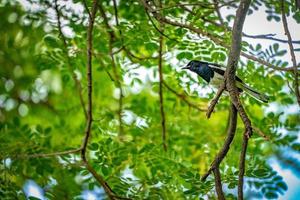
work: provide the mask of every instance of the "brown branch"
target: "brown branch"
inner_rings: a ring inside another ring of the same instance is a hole
[[[274,70],[282,71],[286,71],[286,72],[290,71],[290,72],[294,70],[294,68],[293,67],[281,68],[283,67],[278,67],[262,59],[256,57],[252,55],[248,54],[244,52],[241,52],[240,55],[251,60],[259,63],[265,66]]]
[[[232,103],[231,106],[229,113],[230,113],[229,121],[229,125],[227,131],[227,135],[224,143],[222,148],[219,151],[211,165],[210,169],[202,176],[201,181],[205,181],[206,179],[213,170],[220,165],[220,164],[223,160],[227,154],[230,148],[230,146],[234,138],[236,130],[237,122],[237,111],[234,105]]]
[[[289,30],[287,21],[285,13],[285,5],[284,0],[281,0],[281,4],[282,18],[283,25],[285,33],[286,36],[287,34],[289,48],[292,62],[293,64],[294,72],[293,70],[294,74],[295,82],[294,80],[295,93],[299,107],[300,105],[300,96],[298,74],[297,63],[295,54],[294,49],[292,42],[292,38]]]
[[[83,140],[81,148],[81,157],[86,168],[101,185],[110,199],[115,199],[113,191],[111,189],[102,177],[92,168],[87,159],[86,155],[86,151],[89,139],[91,135],[91,131],[93,117],[92,112],[92,91],[93,87],[92,82],[92,56],[93,42],[92,44],[93,36],[93,32],[95,17],[96,16],[98,0],[93,0],[93,3],[91,13],[89,16],[89,22],[87,30],[87,69],[88,91],[88,106],[87,113],[88,115],[86,124],[84,140]]]
[[[101,185],[105,191],[109,198],[113,200],[116,199],[114,193],[110,187],[107,183],[103,178],[103,177],[98,174],[95,170],[89,163],[86,159],[84,162],[84,164],[86,167],[86,168],[93,176]],[[93,10],[92,13],[93,15]]]
[[[163,10],[170,9],[178,7],[187,6],[199,6],[203,8],[209,9],[213,9],[213,4],[209,3],[201,2],[197,2],[199,3],[180,3],[172,5],[170,5],[160,8],[155,9],[154,11],[159,11]],[[234,0],[233,0],[223,4],[219,6],[217,7],[219,8],[223,8],[221,7],[227,6],[233,3],[234,2],[236,1]]]
[[[229,55],[227,66],[225,73],[226,83],[226,88],[230,94],[231,100],[237,109],[242,120],[245,126],[246,131],[245,133],[250,137],[252,133],[251,121],[249,119],[240,101],[239,97],[239,93],[237,88],[235,85],[235,76],[237,65],[239,58],[241,50],[241,44],[242,32],[243,26],[245,19],[251,0],[242,0],[237,11],[234,23],[232,34],[231,46],[230,50]]]
[[[221,25],[225,26],[224,23],[224,21],[220,12],[218,4],[219,4],[218,0],[213,0],[214,4],[214,7],[218,17],[221,24]]]
[[[87,169],[93,176],[101,185],[104,189],[109,198],[113,200],[118,199],[128,199],[116,196],[108,184],[101,175],[98,174],[95,170],[89,163],[86,157],[86,150],[89,138],[90,138],[93,118],[92,111],[92,88],[93,90],[92,83],[92,68],[93,46],[93,31],[95,18],[97,10],[97,6],[101,12],[105,11],[100,9],[102,8],[101,4],[102,3],[98,4],[98,0],[93,0],[93,3],[90,17],[89,18],[89,22],[87,30],[87,69],[88,91],[88,111],[87,109],[88,115],[87,122],[85,132],[85,136],[82,145],[81,153],[81,157]],[[114,37],[113,32],[109,32],[112,39],[112,41]],[[111,54],[112,56],[112,52],[111,50]]]
[[[107,32],[109,36],[109,54],[111,58],[111,64],[113,72],[115,85],[119,90],[120,91],[118,100],[119,106],[117,113],[118,113],[119,129],[119,136],[122,136],[124,132],[122,117],[123,105],[123,96],[124,98],[123,91],[121,81],[117,68],[114,55],[115,55],[115,52],[113,52],[113,43],[115,42],[116,38],[115,32],[114,32],[112,27],[109,24],[109,22],[107,16],[103,7],[101,3],[98,5],[100,13],[103,19],[103,21],[106,27]],[[118,14],[115,0],[113,2],[114,5],[115,19],[117,26],[119,25],[118,16],[117,17]],[[124,50],[124,45],[123,47],[119,50]],[[119,33],[122,34],[122,32]],[[123,39],[122,42],[123,44]]]
[[[77,153],[81,151],[81,148],[77,148],[79,149],[74,149],[60,152],[46,153],[39,153],[35,154],[25,155],[16,156],[16,158],[21,158],[28,159],[33,158],[48,157],[59,156],[71,154]]]
[[[218,165],[213,171],[214,172],[215,180],[215,186],[218,198],[218,200],[225,200],[224,194],[222,188],[221,176]]]
[[[222,94],[225,89],[225,82],[223,82],[223,83],[219,88],[217,92],[217,93],[214,98],[211,102],[207,110],[206,114],[207,118],[210,118],[212,111],[213,113],[214,108]]]
[[[163,85],[170,91],[174,94],[184,102],[190,106],[191,107],[197,109],[197,110],[203,112],[208,110],[201,108],[197,105],[189,101],[185,95],[183,94],[178,93],[177,91],[173,89],[164,81],[163,80]]]
[[[124,133],[123,123],[122,119],[123,105],[123,96],[124,98],[123,91],[121,81],[116,65],[115,60],[113,49],[114,37],[110,37],[109,44],[109,51],[111,59],[114,76],[115,76],[116,84],[119,90],[119,107],[118,112],[119,130],[119,134],[121,137]],[[115,17],[116,25],[119,26],[118,14],[116,0],[113,0],[114,9],[115,13]],[[121,30],[119,29],[120,34],[122,34]],[[105,16],[105,11],[102,15],[104,14]],[[123,44],[123,40],[122,38],[122,42]],[[102,7],[102,5],[99,6]],[[107,23],[108,25],[108,22]]]
[[[160,34],[159,39],[159,47],[158,52],[159,56],[158,61],[159,81],[159,97],[160,111],[161,117],[162,135],[162,139],[163,147],[164,151],[167,151],[166,132],[166,124],[164,108],[163,93],[163,76],[162,67],[163,57],[162,59],[163,53],[163,34]],[[164,26],[161,22],[159,32],[163,33]],[[160,2],[160,8],[162,5],[160,0]]]
[[[168,19],[164,16],[161,15],[157,12],[147,3],[143,0],[140,0],[141,4],[151,13],[152,13],[156,20],[163,22],[170,25],[188,29],[191,31],[206,37],[213,41],[215,43],[226,48],[230,48],[230,45],[229,45],[210,33],[200,29],[196,27],[191,24],[182,23]],[[265,66],[276,70],[283,71],[292,71],[295,69],[292,67],[284,68],[278,67],[266,61],[249,54],[244,52],[239,53],[245,57],[249,59],[259,63]]]
[[[270,137],[263,133],[259,128],[252,126],[253,130],[257,133],[262,137],[265,139],[263,140],[270,141],[271,141]]]
[[[82,145],[81,157],[84,162],[87,162],[86,153],[87,144],[91,134],[91,129],[93,117],[92,112],[92,61],[92,54],[93,44],[92,42],[93,38],[93,34],[94,22],[96,14],[97,9],[96,8],[97,4],[97,0],[93,0],[93,4],[91,14],[89,17],[89,22],[87,30],[87,75],[86,73],[88,83],[87,87],[88,91],[88,105],[87,114],[88,114],[85,131],[85,136]]]
[[[242,0],[237,10],[235,18],[232,32],[232,36],[231,45],[227,66],[225,73],[226,84],[226,88],[228,91],[232,102],[236,108],[245,126],[245,130],[243,138],[243,142],[242,151],[240,157],[239,169],[238,192],[238,199],[243,199],[243,182],[245,167],[246,153],[248,141],[252,134],[252,129],[251,122],[246,113],[240,101],[239,97],[239,93],[237,88],[235,85],[235,76],[237,65],[241,51],[242,31],[244,23],[251,1],[252,0]]]
[[[72,75],[72,77],[74,81],[79,95],[81,106],[83,110],[85,118],[87,119],[87,113],[83,97],[82,91],[82,87],[80,81],[78,80],[76,75],[73,69],[72,68],[71,59],[68,54],[68,48],[67,41],[62,31],[61,17],[60,14],[59,8],[57,2],[57,0],[55,0],[54,3],[54,8],[56,12],[57,18],[57,27],[64,46],[64,48],[63,50],[67,59],[67,64],[68,68]]]
[[[243,32],[243,36],[246,37],[254,39],[264,39],[271,40],[283,43],[287,43],[290,41],[286,40],[285,40],[272,37],[276,35],[277,34],[269,34],[255,35],[251,35],[244,33]],[[296,44],[300,44],[300,41],[298,40],[296,41],[292,41],[292,43]]]
[[[246,129],[243,138],[242,149],[241,149],[239,165],[238,183],[238,200],[243,200],[243,186],[244,180],[245,166],[246,154],[248,143],[248,139],[249,139],[246,132],[247,131]]]

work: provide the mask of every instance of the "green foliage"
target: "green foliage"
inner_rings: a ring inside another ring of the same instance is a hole
[[[178,68],[193,59],[226,64],[228,49],[215,43],[209,38],[200,36],[184,28],[165,24],[164,31],[163,60],[163,72],[164,80],[177,95],[166,87],[163,88],[168,151],[164,152],[162,147],[161,120],[158,93],[158,54],[160,34],[150,21],[139,1],[117,1],[119,25],[115,25],[115,14],[112,1],[101,1],[112,28],[107,28],[99,12],[96,17],[93,40],[93,116],[92,134],[88,146],[88,158],[92,166],[107,182],[116,194],[136,199],[215,199],[213,176],[205,182],[200,182],[200,176],[206,172],[222,145],[226,134],[229,102],[228,96],[223,96],[210,120],[206,119],[205,114],[188,105],[182,98],[204,110],[214,94],[203,81]],[[87,12],[78,11],[74,5],[84,10],[82,2],[73,0],[72,6],[59,3],[67,49],[57,28],[57,18],[54,9],[44,0],[28,1],[29,5],[39,7],[35,9],[26,8],[16,1],[8,1],[2,0],[0,4],[0,67],[0,159],[0,197],[5,199],[25,199],[22,188],[26,180],[32,179],[45,189],[45,195],[50,199],[80,199],[81,191],[101,186],[82,164],[79,154],[32,158],[28,155],[58,152],[79,148],[85,133],[85,118],[80,101],[76,80],[81,84],[83,100],[87,103],[86,54],[86,25],[88,18]],[[241,99],[250,117],[252,124],[268,136],[271,141],[265,141],[255,132],[249,143],[247,160],[246,183],[250,191],[258,189],[267,200],[277,198],[287,190],[287,186],[282,178],[267,163],[268,158],[278,152],[280,148],[291,147],[292,151],[299,152],[300,148],[295,132],[299,131],[299,113],[285,113],[284,109],[295,104],[296,100],[293,93],[287,89],[287,82],[294,80],[290,73],[280,73],[252,61],[243,59],[239,64],[238,74],[245,82],[270,96],[271,103],[278,107],[278,112],[266,112],[266,106],[242,94]],[[194,25],[212,37],[217,37],[225,44],[230,45],[230,33],[215,24],[219,22],[212,5],[204,6],[191,6],[191,12],[174,5],[183,2],[167,0],[162,2],[169,9],[164,9],[160,12],[169,19]],[[235,141],[231,146],[229,153],[221,165],[222,181],[231,189],[237,188],[238,170],[238,160],[242,141],[243,125],[239,120]],[[278,67],[287,67],[288,63],[281,59],[288,52],[275,43],[266,48],[260,44],[254,46],[243,41],[243,50]],[[280,21],[279,2],[255,0],[251,6],[250,14],[265,6],[268,20]],[[121,113],[119,113],[119,91],[114,73],[119,73],[123,94],[123,105]],[[112,47],[117,68],[114,72],[111,59],[108,32],[114,32]],[[291,4],[287,2],[287,11],[299,24],[299,14]],[[119,114],[122,116],[123,133],[119,132]],[[228,199],[237,198],[231,191],[225,194]],[[225,16],[226,24],[233,20],[234,16]],[[160,27],[159,22],[150,15],[156,27]],[[282,134],[279,129],[285,129],[292,134]],[[74,35],[66,31],[66,27],[73,31]],[[55,180],[57,184],[50,184],[51,180]],[[236,7],[237,3],[233,2],[231,6]],[[92,1],[87,1],[89,8]],[[195,1],[184,1],[189,4]]]

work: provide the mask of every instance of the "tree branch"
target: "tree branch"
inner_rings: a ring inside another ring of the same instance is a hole
[[[163,51],[163,36],[164,35],[160,34],[159,39],[159,44],[158,55],[159,53],[158,62],[159,80],[159,95],[160,111],[161,117],[162,135],[162,140],[164,151],[167,151],[166,132],[166,124],[164,108],[163,93],[163,76],[162,67],[163,57],[162,59]],[[160,25],[159,32],[163,33],[164,30],[163,25],[164,27],[163,23],[160,23]],[[160,8],[162,5],[160,0],[160,2]]]
[[[205,111],[207,110],[202,108],[201,108],[197,105],[189,101],[185,95],[183,94],[178,93],[177,91],[173,89],[164,81],[163,80],[163,85],[170,91],[183,101],[191,107],[197,109],[197,110],[202,112]]]
[[[239,200],[243,200],[243,186],[244,180],[245,166],[246,154],[248,143],[248,139],[249,139],[246,132],[247,131],[246,129],[243,138],[242,149],[241,149],[239,165],[238,183],[238,198]]]
[[[72,77],[74,81],[79,95],[81,106],[83,110],[85,118],[87,119],[87,113],[84,101],[82,92],[82,88],[81,84],[72,68],[71,59],[68,54],[68,48],[67,41],[62,31],[61,17],[58,5],[57,0],[55,0],[54,3],[54,7],[57,17],[57,27],[64,46],[64,48],[63,50],[67,59],[67,64],[68,68],[72,75]]]
[[[89,16],[89,22],[87,30],[87,74],[86,74],[88,82],[88,104],[87,115],[88,113],[87,119],[84,139],[82,143],[81,150],[81,157],[86,168],[101,185],[110,199],[116,199],[114,194],[112,190],[107,183],[92,167],[89,163],[86,156],[86,151],[89,139],[91,135],[91,131],[93,118],[92,111],[92,92],[93,88],[92,77],[92,65],[93,43],[93,31],[95,18],[97,10],[98,0],[93,0],[93,2],[91,12]]]
[[[246,134],[250,137],[252,133],[251,121],[249,119],[239,99],[239,93],[237,88],[235,85],[235,76],[237,65],[239,58],[241,50],[241,39],[243,26],[245,19],[251,0],[242,0],[237,11],[232,33],[231,47],[230,49],[228,61],[226,71],[225,70],[226,88],[230,95],[232,103],[234,104],[238,111],[241,117],[246,129]]]
[[[93,34],[94,22],[96,14],[97,9],[96,8],[97,4],[97,0],[93,0],[93,4],[91,14],[89,17],[89,22],[87,30],[87,75],[86,73],[88,83],[87,87],[88,91],[88,107],[87,112],[88,116],[85,131],[85,136],[82,145],[82,149],[81,154],[83,162],[87,162],[86,153],[87,144],[91,134],[91,129],[93,117],[92,112],[92,84],[92,54],[93,44],[92,42],[93,38]]]
[[[237,122],[237,110],[233,104],[231,102],[231,105],[229,113],[230,117],[229,118],[229,125],[227,131],[227,135],[224,143],[222,148],[219,151],[211,165],[210,169],[202,176],[201,181],[205,181],[206,179],[213,170],[220,165],[220,164],[223,160],[227,154],[230,148],[230,144],[231,144],[234,138],[236,130]]]
[[[221,24],[222,25],[224,26],[224,21],[220,12],[218,4],[219,4],[218,0],[213,0],[214,4],[214,7],[218,17]]]
[[[290,41],[286,40],[285,40],[272,37],[276,35],[277,34],[271,34],[255,35],[248,35],[250,34],[243,33],[243,36],[246,37],[254,39],[264,39],[271,40],[283,43],[287,43]],[[296,44],[300,44],[300,41],[298,40],[296,41],[292,41],[292,43]]]
[[[123,90],[121,82],[121,77],[120,79],[119,73],[117,69],[114,55],[113,50],[114,37],[110,37],[109,44],[109,51],[111,59],[113,71],[115,78],[116,82],[115,82],[119,90],[119,107],[118,112],[119,130],[119,135],[123,137],[124,131],[122,118],[123,106],[123,99],[124,95],[123,94]],[[118,14],[116,0],[113,0],[114,9],[115,13],[115,21],[117,26],[119,26]],[[120,34],[122,34],[121,30],[119,29]],[[105,15],[105,11],[103,14]],[[123,44],[123,40],[122,38],[122,42]],[[102,7],[102,5],[99,6]],[[107,30],[109,30],[108,28]],[[108,25],[108,22],[107,23]]]
[[[238,199],[243,199],[243,182],[245,167],[245,159],[248,141],[252,134],[252,129],[251,122],[246,113],[240,101],[239,97],[239,93],[237,88],[235,84],[235,76],[237,65],[239,58],[241,50],[242,31],[244,23],[251,1],[252,0],[242,0],[237,10],[235,18],[233,27],[232,34],[231,46],[228,59],[227,68],[225,72],[226,88],[228,91],[232,102],[236,108],[245,126],[245,130],[243,138],[243,142],[242,151],[240,157],[239,169],[238,192]]]
[[[43,153],[33,154],[27,155],[15,156],[18,158],[23,158],[27,159],[28,157],[28,159],[33,158],[50,157],[57,156],[61,156],[70,154],[79,153],[81,150],[81,148],[77,148],[79,149],[75,149],[59,152],[47,153]]]
[[[270,141],[271,141],[270,137],[263,133],[259,128],[252,126],[254,131],[259,135],[265,139],[263,140]]]
[[[214,108],[222,94],[225,89],[225,82],[223,82],[221,86],[219,88],[217,92],[217,93],[214,98],[211,102],[207,110],[206,114],[207,118],[210,118],[212,111],[213,113]]]
[[[215,186],[218,198],[218,200],[225,200],[224,194],[222,188],[221,176],[218,165],[213,171],[214,172],[215,180]]]
[[[295,54],[294,49],[292,42],[292,38],[289,30],[285,13],[285,5],[284,0],[281,0],[281,4],[282,18],[283,25],[286,36],[287,34],[289,48],[292,62],[293,64],[294,71],[294,76],[295,80],[294,83],[295,89],[294,89],[298,104],[300,107],[300,96],[299,85],[298,74],[297,63]]]

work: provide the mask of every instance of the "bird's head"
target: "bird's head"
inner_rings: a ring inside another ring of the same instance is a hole
[[[194,60],[191,61],[184,67],[181,69],[188,69],[194,72],[199,71],[199,69],[206,65],[207,65],[207,63],[202,61]]]

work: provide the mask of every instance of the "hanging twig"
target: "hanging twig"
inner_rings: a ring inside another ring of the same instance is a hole
[[[87,30],[87,74],[86,74],[88,82],[88,99],[87,120],[86,124],[84,140],[83,140],[81,148],[81,157],[83,162],[87,169],[93,176],[101,185],[110,199],[116,199],[114,194],[112,190],[102,177],[95,171],[89,163],[86,156],[86,151],[89,139],[91,135],[91,131],[93,118],[92,111],[92,93],[93,89],[92,76],[92,60],[93,44],[92,39],[93,41],[93,31],[95,18],[97,10],[98,0],[93,0],[93,3],[91,13],[89,17],[89,22]]]
[[[162,141],[164,150],[167,151],[166,132],[166,124],[164,108],[163,93],[163,76],[162,67],[163,57],[162,59],[163,51],[163,32],[164,27],[163,23],[160,23],[160,27],[159,32],[162,33],[159,37],[159,47],[158,52],[159,56],[158,61],[159,81],[159,95],[160,111],[161,117],[162,135]],[[162,7],[162,5],[161,1],[159,1],[160,5],[158,6]]]
[[[43,158],[47,157],[51,157],[67,155],[71,154],[78,153],[81,151],[81,148],[77,148],[79,149],[74,149],[60,152],[46,153],[41,153],[25,155],[22,155],[18,156],[17,154],[16,158],[27,159],[35,158],[39,158],[43,157]]]

